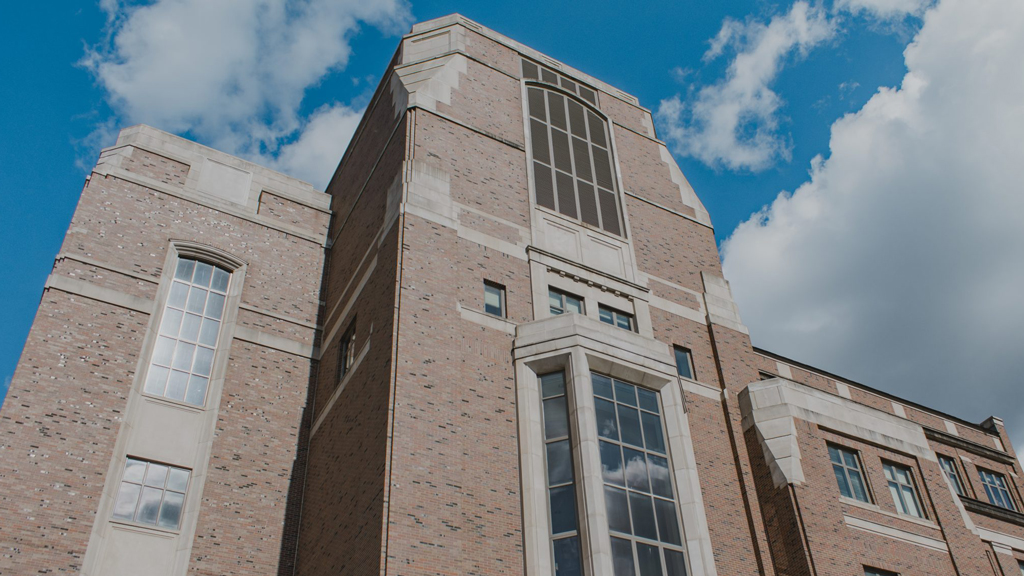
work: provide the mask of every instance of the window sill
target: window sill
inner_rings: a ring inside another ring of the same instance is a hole
[[[842,503],[859,508],[872,511],[888,517],[895,518],[937,530],[939,530],[939,526],[930,520],[909,515],[888,511],[875,504],[867,503],[854,499],[841,496],[838,498]]]
[[[960,499],[966,510],[1020,526],[1024,526],[1024,514],[994,505],[990,503],[960,495]]]
[[[165,538],[173,538],[180,535],[180,529],[171,529],[134,522],[111,518],[110,523],[118,528]]]
[[[179,401],[162,396],[155,395],[144,392],[140,392],[143,398],[158,404],[162,404],[170,407],[184,410],[189,412],[200,413],[205,411],[205,406],[198,406]]]

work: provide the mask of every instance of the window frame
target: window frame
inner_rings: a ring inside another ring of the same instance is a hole
[[[484,280],[484,302],[483,311],[489,315],[500,318],[507,318],[506,291],[506,286],[489,280]],[[488,310],[487,296],[490,290],[494,290],[497,294],[499,302],[498,304],[499,312],[495,313]]]
[[[924,519],[928,517],[921,498],[915,475],[911,466],[888,460],[882,460],[883,472],[898,514]],[[913,503],[919,513],[914,513],[908,509],[905,494],[906,489],[910,490]],[[895,472],[900,471],[905,473],[910,483],[903,483]],[[893,493],[895,483],[896,494]],[[889,471],[893,471],[891,477]]]
[[[1014,500],[1007,481],[1005,474],[993,470],[978,466],[977,468],[982,485],[987,498],[992,505],[1015,512],[1018,511],[1017,504]],[[1006,506],[999,503],[994,500],[992,490],[1002,493],[1004,501],[1010,505]],[[990,476],[994,480],[999,480],[1002,485],[997,485],[989,482],[986,478],[986,474]]]
[[[560,289],[548,286],[548,301],[549,315],[553,316],[576,313],[582,315],[586,315],[586,307],[584,298]],[[579,312],[574,312],[568,309],[567,301],[570,297],[578,301],[580,310]],[[561,311],[556,313],[551,305],[551,301],[553,294],[560,297]]]
[[[864,576],[900,576],[900,574],[896,572],[868,566],[864,566]]]
[[[339,354],[337,374],[335,381],[335,386],[339,385],[353,367],[355,362],[355,347],[356,323],[357,317],[353,317],[346,328],[339,340]]]
[[[953,487],[955,493],[959,496],[967,497],[968,495],[957,465],[955,458],[941,453],[937,454],[940,468],[949,480]],[[951,468],[947,468],[946,463],[947,461]]]
[[[601,322],[623,330],[627,330],[634,333],[638,331],[636,319],[635,315],[604,304],[599,304],[598,309],[598,318]],[[618,319],[621,317],[626,318],[630,324],[628,329],[623,327],[618,324]],[[608,322],[603,319],[601,315],[602,312],[607,312],[611,314],[612,321]]]
[[[192,487],[194,479],[194,470],[188,468],[130,455],[121,459],[123,463],[118,477],[117,488],[110,505],[109,518],[111,522],[118,523],[171,533],[180,533],[183,520],[186,514],[186,504],[189,492]],[[142,500],[142,492],[147,488],[157,488],[146,484],[146,478],[151,465],[163,466],[168,469],[166,473],[161,491],[160,503],[157,509],[157,522],[153,524],[137,520]],[[122,488],[125,483],[141,487],[139,493],[136,497],[132,519],[120,518],[116,516],[117,505]],[[160,514],[168,491],[182,496],[176,524],[173,528],[159,525]],[[172,470],[186,471],[188,475],[185,486],[183,491],[169,489],[167,485],[168,479]],[[124,479],[130,460],[146,464],[143,473],[143,480],[139,482]]]
[[[865,469],[862,458],[859,451],[834,442],[826,442],[829,449],[829,459],[833,472],[833,476],[837,483],[838,488],[842,497],[870,504],[874,503],[872,492],[865,473]],[[850,470],[855,470],[859,476],[864,493],[865,499],[857,498],[856,491],[852,489],[853,484],[849,474]],[[853,457],[857,467],[853,468],[846,463],[845,457],[842,457],[840,463],[835,462],[831,456],[831,449],[838,451],[841,455],[850,453]],[[850,487],[851,495],[842,494],[843,489],[836,474],[836,466],[841,467],[848,487]]]
[[[673,353],[676,364],[676,371],[678,376],[690,380],[696,381],[692,352],[693,351],[689,348],[677,345],[673,345]],[[688,376],[679,372],[680,366],[680,353],[684,354],[687,369],[689,373]]]

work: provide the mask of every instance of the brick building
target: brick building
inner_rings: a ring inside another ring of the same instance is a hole
[[[0,574],[307,575],[345,574],[670,575],[1019,575],[1024,557],[1023,473],[999,418],[971,423],[753,347],[722,274],[709,215],[654,131],[651,115],[635,98],[467,19],[454,15],[417,25],[403,40],[326,192],[270,170],[142,125],[123,130],[91,173],[44,292],[0,420]]]

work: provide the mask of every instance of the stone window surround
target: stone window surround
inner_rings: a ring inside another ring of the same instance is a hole
[[[570,404],[570,425],[573,431],[574,469],[577,478],[582,564],[586,573],[595,576],[612,576],[610,536],[605,508],[598,441],[590,376],[592,370],[659,392],[662,400],[669,452],[677,494],[689,574],[696,576],[716,576],[710,539],[682,391],[667,346],[659,342],[617,342],[602,331],[588,329],[594,322],[611,330],[625,332],[578,314],[556,316],[521,326],[516,348],[517,405],[519,413],[519,423],[526,572],[530,576],[552,576],[554,572],[551,550],[541,417],[539,375],[564,369]],[[577,337],[549,339],[552,335],[566,334],[566,327]],[[626,333],[625,340],[650,340],[633,333]],[[646,349],[647,359],[637,357],[638,344]]]
[[[182,575],[186,573],[208,469],[212,440],[228,365],[229,352],[234,335],[248,263],[225,251],[193,241],[170,239],[156,297],[139,354],[123,420],[115,442],[82,566],[82,574],[121,574],[119,570],[109,569],[116,531],[158,537],[173,547],[174,565],[166,573]],[[163,313],[177,264],[180,258],[196,259],[223,268],[231,274],[218,341],[218,351],[214,358],[205,405],[201,407],[143,393],[143,389]],[[125,460],[128,456],[187,469],[192,473],[178,528],[174,530],[114,520],[112,515]],[[166,439],[145,429],[155,410],[171,419],[181,418],[191,423],[188,437],[196,440],[195,445],[177,444],[172,447]],[[119,567],[136,559],[122,558]]]

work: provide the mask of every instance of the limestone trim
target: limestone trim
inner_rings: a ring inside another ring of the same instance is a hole
[[[922,425],[926,437],[937,442],[957,448],[981,457],[987,458],[1010,466],[1015,466],[1015,459],[1007,453],[998,450],[956,435],[953,435],[937,429]]]
[[[148,282],[154,284],[159,284],[159,277],[152,276],[144,274],[118,266],[105,263],[93,258],[87,256],[65,252],[59,252],[55,258],[55,264],[65,260],[72,260],[84,264],[113,272],[142,281]]]
[[[314,330],[320,330],[323,326],[310,322],[295,318],[291,316],[268,310],[263,309],[246,303],[240,303],[239,308],[244,310],[275,319]]]
[[[44,290],[53,289],[87,298],[130,310],[146,314],[153,314],[155,301],[132,295],[110,288],[96,285],[86,280],[50,273],[44,285]]]
[[[844,522],[848,527],[884,537],[919,546],[941,552],[950,553],[945,541],[921,535],[856,517],[844,514]]]
[[[516,332],[516,323],[506,319],[497,317],[475,309],[464,307],[460,302],[456,302],[456,308],[461,318],[492,329],[501,331],[514,336]]]
[[[940,530],[940,527],[930,519],[926,518],[921,518],[905,514],[891,512],[882,508],[875,503],[869,503],[850,498],[843,496],[839,496],[839,501],[846,505],[871,511],[875,513],[935,530]]]
[[[348,297],[343,299],[339,299],[324,325],[326,327],[337,310],[343,304],[340,315],[336,317],[334,325],[323,339],[321,343],[321,350],[327,350],[336,338],[344,323],[342,321],[349,317],[351,311],[369,280],[376,269],[377,263],[376,254],[373,259],[359,278],[359,282]],[[341,293],[343,295],[347,294],[352,283],[357,278],[354,274],[349,283]]]
[[[653,201],[624,189],[623,194],[669,213],[675,216],[683,218],[704,226],[713,230],[714,228],[709,219],[702,220],[696,217],[685,214],[664,206],[659,203]]]
[[[994,544],[999,544],[1003,546],[1020,552],[1024,552],[1024,539],[989,529],[980,527],[976,527],[972,531],[976,533],[982,540]]]
[[[740,318],[738,307],[734,301],[728,281],[721,276],[707,272],[701,272],[705,292],[703,296],[707,313],[707,321],[711,324],[718,324],[739,332],[749,335],[749,331]]]
[[[242,326],[236,326],[234,335],[234,339],[248,342],[287,353],[315,360],[319,355],[316,348],[312,345],[300,342],[274,334]]]

